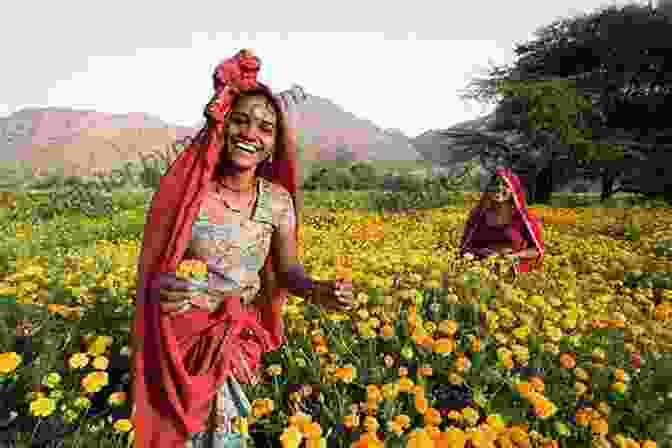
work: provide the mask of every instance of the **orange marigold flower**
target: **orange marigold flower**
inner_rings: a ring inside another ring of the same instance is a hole
[[[368,385],[366,389],[367,389],[367,400],[372,401],[379,401],[383,399],[382,393],[379,387],[375,385]]]
[[[541,378],[537,377],[531,377],[530,379],[529,377],[529,382],[533,389],[537,392],[541,394],[543,394],[545,390],[545,386],[543,381]]]
[[[439,332],[440,332],[446,335],[451,336],[455,335],[458,329],[458,324],[456,321],[452,320],[445,320],[441,322],[440,321],[438,328]]]
[[[426,377],[432,376],[433,372],[433,370],[431,366],[430,365],[426,365],[421,367],[418,369],[418,375],[423,376],[428,376]]]
[[[395,332],[394,333],[394,329],[391,325],[387,324],[381,327],[381,335],[386,338],[390,338],[394,336]]]
[[[370,433],[374,433],[378,431],[379,425],[379,424],[376,418],[371,416],[367,416],[364,420],[364,427],[366,431]]]
[[[424,424],[427,426],[439,426],[442,420],[440,413],[437,409],[433,408],[428,408],[424,414]]]
[[[626,377],[626,373],[624,369],[619,368],[614,371],[614,374],[616,381],[620,382],[624,382]]]
[[[590,423],[591,428],[593,433],[596,434],[607,434],[609,430],[609,426],[607,420],[606,420],[602,418],[598,418],[596,419],[592,419]]]
[[[465,356],[458,356],[455,361],[455,367],[459,372],[463,372],[467,370],[471,367],[471,361]]]
[[[455,343],[453,339],[449,338],[441,338],[436,340],[433,347],[433,351],[438,354],[448,354],[453,352],[455,348]]]
[[[583,408],[576,411],[575,417],[577,425],[582,426],[588,426],[592,420],[593,414],[592,409],[588,408]]]
[[[351,429],[355,427],[359,426],[359,416],[357,415],[346,415],[344,418],[343,423],[346,428]]]
[[[481,351],[482,347],[481,339],[479,337],[475,336],[472,338],[471,345],[471,349],[472,351],[477,353]]]
[[[399,388],[400,392],[404,392],[407,393],[413,390],[414,384],[412,380],[405,376],[399,379]]]
[[[416,395],[415,398],[415,407],[417,411],[421,414],[424,414],[429,408],[429,403],[427,399],[424,396],[420,395]]]
[[[562,353],[560,356],[560,363],[561,367],[568,369],[572,369],[577,366],[576,365],[576,358],[574,354],[570,353]]]
[[[390,431],[391,432],[399,436],[403,434],[405,430],[404,426],[399,423],[395,421],[391,421],[390,423],[389,421],[388,427]]]
[[[447,417],[447,418],[455,421],[459,421],[462,420],[462,415],[459,411],[453,410],[452,410],[448,412]]]
[[[532,386],[529,382],[521,382],[515,386],[517,391],[520,395],[524,397],[528,397],[533,391],[534,393],[534,389]]]
[[[335,372],[335,376],[340,380],[346,383],[351,383],[354,381],[356,374],[356,369],[353,365],[348,365],[348,366],[337,368]]]

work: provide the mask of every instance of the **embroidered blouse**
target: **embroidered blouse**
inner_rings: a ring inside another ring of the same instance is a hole
[[[182,280],[171,274],[163,274],[161,282],[162,310],[170,313],[187,311],[194,306],[214,311],[219,307],[223,298],[232,294],[240,295],[242,303],[246,305],[252,303],[260,290],[261,283],[260,272],[270,251],[272,234],[282,227],[287,229],[295,227],[295,214],[292,198],[287,190],[263,178],[259,178],[257,184],[257,194],[250,219],[231,209],[216,190],[214,182],[210,184],[209,189],[201,206],[199,214],[192,227],[192,236],[184,258],[201,260],[207,264],[208,276],[207,282],[200,285],[196,282]]]

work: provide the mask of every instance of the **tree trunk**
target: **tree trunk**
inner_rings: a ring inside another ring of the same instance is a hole
[[[602,182],[601,189],[601,194],[600,198],[601,202],[603,202],[610,198],[613,194],[614,186],[616,178],[614,174],[606,172],[601,177]]]
[[[553,186],[552,176],[553,172],[551,165],[550,165],[540,170],[536,177],[535,182],[534,202],[544,204],[550,203]]]

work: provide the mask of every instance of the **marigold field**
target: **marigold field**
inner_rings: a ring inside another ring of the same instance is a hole
[[[358,211],[306,209],[301,218],[300,252],[307,271],[317,279],[351,276],[355,284],[357,307],[349,314],[327,314],[292,297],[286,307],[287,346],[266,356],[264,382],[246,387],[252,404],[250,415],[236,427],[257,446],[310,447],[628,447],[672,447],[672,285],[665,276],[672,271],[672,259],[667,241],[672,240],[672,212],[662,208],[630,208],[540,209],[546,246],[544,270],[511,278],[507,266],[494,261],[480,263],[456,257],[468,208],[446,208],[385,215]],[[8,275],[0,274],[0,292],[7,310],[0,321],[0,386],[14,384],[18,392],[13,411],[35,429],[42,422],[72,446],[124,446],[133,437],[128,396],[128,331],[135,291],[137,261],[144,210],[121,210],[109,219],[63,218],[40,223],[0,220],[0,230],[9,237],[0,263],[6,263]],[[32,345],[32,355],[15,347],[15,330],[25,332],[25,319],[32,321],[32,338],[18,338]],[[30,434],[22,429],[18,439],[27,446]],[[135,231],[124,230],[132,220]],[[118,239],[96,238],[116,234]]]

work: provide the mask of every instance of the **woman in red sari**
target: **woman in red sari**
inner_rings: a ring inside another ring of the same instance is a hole
[[[471,213],[466,225],[460,248],[460,255],[470,254],[479,259],[491,256],[502,256],[512,259],[515,273],[541,269],[544,251],[541,226],[537,219],[527,210],[524,191],[519,178],[506,168],[497,168],[479,204]]]
[[[257,78],[261,61],[245,49],[218,66],[214,75],[215,95],[204,111],[208,122],[163,176],[148,213],[139,265],[135,320],[132,333],[135,448],[202,448],[240,446],[242,441],[231,429],[231,418],[245,415],[250,408],[238,382],[257,382],[261,354],[278,348],[285,341],[281,309],[288,292],[332,309],[349,309],[352,304],[352,284],[343,282],[311,280],[297,259],[297,217],[301,205],[297,193],[297,162],[293,135],[281,102]],[[194,259],[207,264],[207,280],[201,283],[178,278],[176,272],[182,261]]]

